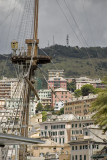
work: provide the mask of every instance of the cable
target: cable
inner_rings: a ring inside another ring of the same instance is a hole
[[[77,34],[76,34],[75,30],[73,28],[69,20],[67,17],[64,11],[63,11],[63,9],[58,1],[58,0],[56,0],[56,1],[60,9],[61,9],[61,11],[66,19],[69,25],[69,24],[74,34],[75,34],[76,37],[82,46],[82,44]],[[90,56],[86,48],[85,48],[87,55],[88,55],[89,59],[93,67],[93,68],[94,69],[94,66],[92,61],[91,59]],[[87,44],[85,40],[85,43]],[[76,23],[76,24],[78,24]],[[71,12],[70,12],[71,13]],[[94,71],[94,70],[93,71]]]
[[[9,7],[7,14],[7,15],[3,20],[1,24],[0,22],[0,27],[3,25],[8,18],[12,13],[14,9],[14,7],[11,11],[10,8],[11,5],[12,1],[13,0],[10,0],[10,4],[8,5]],[[8,11],[10,10],[10,12]]]
[[[95,41],[94,40],[91,27],[89,21],[86,10],[85,9],[85,2],[86,1],[82,0],[83,8],[83,9],[85,13],[84,15],[85,15],[88,26],[90,30],[91,36],[94,46],[95,46]],[[100,59],[99,54],[97,48],[95,47],[96,53],[97,53],[97,57],[99,57]],[[103,76],[104,78],[104,73],[103,68],[101,63],[102,73],[103,71]],[[100,71],[99,70],[99,72],[100,72]]]

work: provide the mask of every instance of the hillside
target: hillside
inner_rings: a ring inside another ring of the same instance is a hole
[[[45,70],[48,70],[48,68],[54,68],[54,70],[56,65],[57,68],[60,69],[64,69],[65,71],[65,76],[67,77],[71,77],[86,76],[84,75],[91,77],[101,77],[105,75],[107,75],[107,47],[103,48],[100,47],[80,48],[78,46],[74,47],[68,47],[59,45],[55,45],[48,48],[43,49],[48,55],[52,57],[52,61],[55,63],[55,66],[54,65],[48,65],[42,68],[45,68]],[[44,54],[40,51],[40,54]]]
[[[56,69],[56,67],[59,69],[64,69],[65,71],[65,76],[68,77],[88,76],[91,77],[101,77],[105,75],[107,75],[107,47],[103,48],[100,47],[80,48],[76,46],[77,47],[69,47],[58,45],[54,45],[56,46],[53,46],[46,48],[43,49],[46,53],[47,54],[52,57],[52,61],[53,61],[55,65],[51,64],[49,64],[41,66],[42,69],[47,72],[48,69]],[[8,60],[6,57],[2,56],[0,56],[0,77],[5,76],[10,77],[14,77],[16,76],[15,69],[14,65],[12,65],[10,59],[11,55],[8,55]],[[42,77],[38,71],[37,71],[36,75],[39,77]],[[39,50],[39,54],[45,54],[40,50]]]

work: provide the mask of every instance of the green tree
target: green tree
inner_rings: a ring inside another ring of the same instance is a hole
[[[50,105],[46,105],[44,108],[45,111],[53,111],[53,109]]]
[[[36,109],[38,111],[42,111],[43,109],[43,105],[40,103],[38,103]]]
[[[57,113],[60,115],[64,114],[64,108],[61,108],[59,112]]]
[[[95,88],[94,90],[94,94],[97,94],[103,91],[103,89],[99,88]]]
[[[73,81],[69,83],[67,81],[67,89],[70,91],[74,92],[76,89],[76,84],[74,80]]]
[[[107,89],[105,89],[100,93],[99,94],[97,100],[92,104],[91,108],[91,112],[95,112],[95,113],[92,117],[95,121],[96,124],[99,124],[100,127],[104,129],[104,131],[107,131]]]
[[[42,113],[42,122],[46,121],[47,119],[47,113],[48,112],[44,111]]]
[[[96,100],[92,105],[90,110],[92,111],[90,112],[94,112],[94,115],[92,117],[95,121],[95,123],[99,125],[101,129],[102,128],[106,133],[107,129],[107,88],[106,88],[102,90],[99,94]],[[105,80],[104,83],[107,84],[107,78],[103,79]]]
[[[95,89],[91,84],[87,84],[83,86],[82,85],[81,90],[82,96],[87,96],[91,93],[95,93]]]
[[[80,89],[78,89],[74,91],[75,98],[76,97],[80,97],[81,95],[82,94]]]

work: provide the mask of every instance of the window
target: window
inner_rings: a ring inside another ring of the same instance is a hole
[[[60,135],[64,135],[64,131],[60,131],[59,133]]]
[[[79,159],[78,158],[76,154],[75,156],[75,160]]]
[[[63,137],[63,145],[65,143],[65,139]]]
[[[80,160],[82,160],[82,155],[80,155]]]
[[[75,146],[75,150],[77,150],[77,146]]]
[[[94,149],[94,145],[92,145],[93,150]]]
[[[82,130],[80,130],[80,134],[82,134]]]
[[[72,150],[74,150],[74,146],[72,146]]]
[[[64,128],[64,125],[61,125],[61,128]]]
[[[99,149],[99,145],[97,145],[96,148]]]
[[[88,132],[86,130],[85,135],[86,136],[88,136]]]
[[[80,146],[80,150],[82,150],[82,146]]]
[[[59,138],[59,142],[61,145],[61,138]]]
[[[81,123],[80,122],[79,127],[81,127]]]
[[[75,128],[77,128],[77,124],[75,124]]]
[[[86,160],[86,155],[84,155],[84,160]]]
[[[88,149],[88,145],[85,145],[85,149]]]
[[[72,129],[74,126],[74,124],[72,124]]]
[[[45,130],[49,129],[48,128],[48,126],[45,126]]]
[[[76,134],[79,134],[79,130],[76,130]]]

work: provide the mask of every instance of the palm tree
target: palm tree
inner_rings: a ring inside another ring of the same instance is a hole
[[[94,115],[91,117],[95,120],[95,124],[98,124],[104,131],[105,133],[107,130],[107,88],[106,88],[102,90],[103,91],[99,93],[97,98],[96,101],[92,104],[91,108],[91,112],[94,112]],[[107,84],[107,79],[106,77],[104,83]]]

